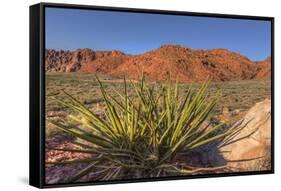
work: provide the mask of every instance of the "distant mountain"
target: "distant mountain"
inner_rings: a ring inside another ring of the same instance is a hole
[[[150,79],[159,81],[167,79],[169,71],[172,71],[173,81],[177,78],[179,82],[201,82],[210,79],[214,81],[248,80],[251,79],[263,79],[271,77],[271,59],[270,57],[263,61],[257,62],[252,61],[246,57],[237,53],[225,49],[195,50],[177,45],[164,45],[159,48],[137,55],[129,55],[116,50],[110,51],[94,51],[90,49],[78,49],[74,51],[58,51],[50,49],[47,49],[45,55],[45,68],[47,72],[71,72],[94,73],[102,73],[115,76],[120,76],[124,74],[133,79],[138,79],[143,71],[146,76]]]

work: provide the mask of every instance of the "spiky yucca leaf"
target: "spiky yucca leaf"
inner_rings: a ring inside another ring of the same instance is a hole
[[[235,128],[223,129],[224,125],[220,124],[212,128],[203,129],[202,125],[216,104],[217,98],[213,100],[208,99],[207,91],[208,83],[204,83],[196,93],[191,87],[182,100],[179,97],[178,84],[173,85],[169,77],[167,84],[163,84],[160,88],[146,84],[143,76],[140,83],[127,82],[124,77],[124,92],[119,92],[115,90],[119,98],[113,96],[108,94],[99,78],[97,77],[105,105],[105,118],[101,118],[90,110],[76,99],[67,93],[68,101],[57,99],[60,103],[76,112],[77,116],[69,115],[68,117],[70,122],[80,123],[80,126],[73,127],[54,121],[49,121],[52,125],[89,143],[85,149],[77,150],[66,149],[65,152],[73,152],[90,153],[95,155],[92,159],[73,161],[64,161],[60,164],[88,162],[90,164],[75,176],[68,179],[68,181],[75,181],[90,172],[95,172],[101,180],[107,180],[113,178],[126,178],[152,177],[166,175],[173,173],[184,174],[207,170],[203,168],[188,167],[188,158],[185,165],[180,165],[175,160],[176,155],[182,153],[187,153],[203,145],[225,137],[235,131]],[[128,90],[129,85],[135,92],[136,97],[129,95]],[[82,127],[90,129],[91,133],[80,128]],[[219,129],[221,133],[213,133],[218,131]]]

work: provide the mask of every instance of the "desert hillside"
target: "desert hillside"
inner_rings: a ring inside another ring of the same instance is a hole
[[[209,79],[216,81],[249,80],[252,79],[263,79],[271,77],[271,58],[269,57],[263,61],[255,62],[242,55],[225,49],[195,50],[177,45],[164,45],[159,48],[137,55],[130,55],[116,50],[112,51],[96,51],[89,49],[78,49],[74,51],[68,51],[62,50],[58,51],[51,49],[46,49],[45,59],[46,61],[45,68],[47,72],[70,72],[93,73],[101,73],[116,76],[120,76],[125,73],[132,79],[138,79],[142,70],[147,77],[152,80],[164,80],[167,78],[169,71],[173,71],[174,81],[176,77],[180,82],[200,82]]]

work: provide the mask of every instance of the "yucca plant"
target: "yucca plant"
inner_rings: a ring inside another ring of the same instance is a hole
[[[151,85],[146,83],[143,76],[138,84],[131,81],[128,83],[124,76],[124,92],[115,91],[118,97],[108,94],[102,83],[97,76],[105,106],[104,117],[99,116],[93,112],[75,98],[66,92],[63,92],[68,96],[68,101],[56,98],[57,101],[73,110],[78,115],[68,115],[69,122],[75,125],[70,125],[55,121],[49,121],[52,125],[85,141],[78,144],[84,149],[55,149],[63,151],[70,152],[91,153],[93,157],[80,160],[54,162],[51,164],[62,164],[87,163],[88,165],[74,176],[67,178],[66,182],[73,182],[78,180],[85,175],[91,172],[95,173],[97,179],[103,180],[166,176],[195,173],[206,170],[210,171],[221,167],[202,168],[199,166],[190,166],[188,157],[181,161],[176,158],[180,155],[188,153],[199,147],[211,142],[224,138],[232,133],[236,129],[232,128],[225,129],[223,124],[219,124],[212,127],[204,128],[203,123],[215,106],[218,97],[210,100],[207,91],[208,83],[204,83],[198,91],[195,91],[190,87],[184,98],[179,96],[179,92],[178,83],[172,85],[171,78],[160,86]],[[128,85],[135,91],[136,96],[129,96],[128,91]]]

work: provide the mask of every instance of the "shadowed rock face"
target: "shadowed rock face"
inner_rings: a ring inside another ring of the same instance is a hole
[[[235,136],[230,144],[223,147],[221,149],[223,156],[230,167],[242,171],[268,170],[270,170],[271,166],[270,164],[271,158],[271,100],[267,99],[258,103],[253,107],[249,110],[245,116],[241,125],[241,129],[237,135]]]
[[[45,56],[45,68],[47,72],[102,72],[106,73],[114,69],[118,64],[122,63],[127,56],[121,52],[117,51],[93,51],[90,49],[78,49],[72,52],[68,51],[63,51],[65,50],[58,51],[51,49],[47,49]]]
[[[263,61],[257,62],[258,65],[257,68],[256,78],[263,79],[263,78],[267,78],[271,77],[271,57],[269,57]]]
[[[167,79],[169,71],[172,71],[173,80],[177,80],[180,82],[198,82],[205,81],[209,79],[216,81],[244,80],[255,79],[261,79],[271,77],[271,59],[270,57],[263,61],[259,62],[253,62],[246,57],[236,53],[223,49],[199,50],[200,49],[194,50],[177,45],[164,45],[159,48],[139,55],[128,55],[116,50],[110,51],[94,51],[90,49],[78,49],[72,52],[68,51],[58,51],[47,48],[45,57],[46,63],[45,67],[47,72],[77,72],[92,73],[97,72],[117,76],[123,75],[124,73],[133,79],[139,79],[142,71],[149,79],[160,81]]]

